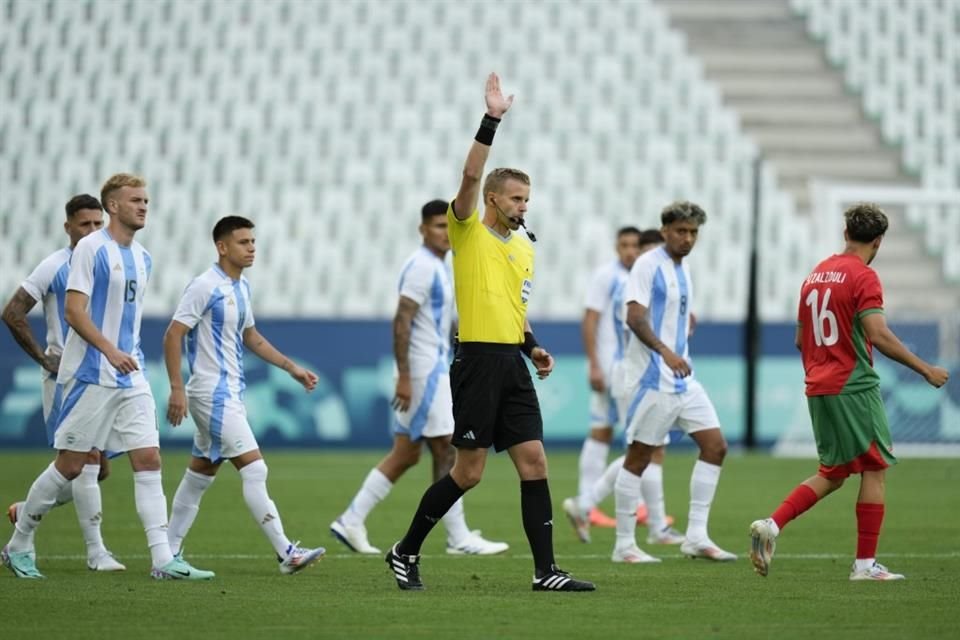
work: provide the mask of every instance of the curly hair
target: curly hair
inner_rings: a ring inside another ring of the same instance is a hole
[[[888,217],[876,203],[860,202],[848,208],[844,213],[847,234],[849,239],[857,242],[868,243],[885,234],[889,225]]]
[[[669,225],[677,221],[694,222],[699,226],[706,223],[707,217],[703,209],[697,204],[687,201],[675,201],[664,207],[661,213],[661,221],[664,226]]]

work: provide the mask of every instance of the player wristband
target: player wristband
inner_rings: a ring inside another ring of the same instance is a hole
[[[484,114],[481,124],[475,136],[476,141],[487,146],[491,146],[498,126],[502,119],[491,116],[488,114]]]
[[[532,332],[527,331],[524,334],[525,339],[520,348],[523,353],[530,359],[533,349],[539,346]]]

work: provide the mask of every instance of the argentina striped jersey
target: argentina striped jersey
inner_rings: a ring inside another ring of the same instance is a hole
[[[235,281],[216,264],[188,284],[172,319],[190,328],[187,338],[187,352],[190,374],[186,389],[190,396],[212,395],[214,401],[230,398],[241,399],[245,386],[243,363],[243,332],[255,324],[248,281],[244,276]]]
[[[417,303],[419,308],[413,319],[410,338],[409,359],[411,379],[427,377],[436,370],[446,370],[449,363],[450,337],[454,305],[451,270],[445,261],[422,245],[405,263],[401,271],[398,287],[399,295]]]
[[[655,334],[669,348],[692,365],[689,355],[688,340],[693,292],[693,286],[689,271],[685,263],[676,264],[662,246],[640,256],[632,267],[624,293],[624,306],[634,301],[647,308],[649,321]],[[664,364],[660,355],[649,348],[630,332],[623,365],[623,374],[628,385],[634,385],[638,380],[641,389],[651,389],[669,393],[681,393],[686,391],[688,382],[693,380],[693,374],[685,378],[679,378]]]
[[[129,247],[115,242],[105,228],[83,238],[74,249],[70,262],[66,288],[88,295],[86,311],[96,327],[104,337],[121,351],[135,357],[141,368],[129,374],[120,374],[99,350],[89,344],[71,328],[67,331],[57,382],[63,384],[72,379],[101,386],[127,388],[148,385],[145,375],[145,362],[140,343],[140,331],[144,296],[152,269],[152,259],[142,245],[134,240]]]
[[[609,376],[614,363],[624,357],[624,319],[622,310],[623,300],[623,293],[629,273],[620,260],[616,259],[601,266],[592,274],[584,304],[585,308],[597,312],[599,317],[596,335],[596,350],[604,375]]]

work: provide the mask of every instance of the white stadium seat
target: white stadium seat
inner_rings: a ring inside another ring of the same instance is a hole
[[[854,2],[839,2],[835,0],[791,0],[792,7],[806,18],[809,34],[824,40],[830,61],[845,68],[847,85],[863,96],[864,109],[870,115],[879,119],[884,139],[888,142],[901,145],[903,165],[919,176],[923,186],[933,189],[955,189],[960,187],[960,155],[956,150],[960,141],[960,120],[958,116],[957,71],[960,67],[960,3],[955,0],[874,0]],[[960,245],[960,211],[943,208],[943,217],[919,215],[920,207],[907,207],[907,217],[918,226],[926,226],[926,248],[943,256],[944,274],[954,281],[960,280],[960,271],[955,248]],[[944,243],[954,248],[951,252],[941,250]]]
[[[155,255],[155,275],[147,301],[150,314],[169,315],[188,279],[214,259],[209,230],[219,215],[249,215],[258,225],[258,260],[250,275],[260,316],[385,317],[393,311],[397,269],[416,244],[419,208],[427,199],[453,197],[469,142],[483,109],[482,83],[486,73],[497,69],[518,101],[501,128],[488,165],[521,167],[533,177],[530,225],[541,238],[532,316],[562,319],[578,318],[589,267],[610,255],[615,230],[622,225],[657,226],[660,208],[676,198],[696,199],[711,217],[691,262],[701,295],[698,312],[704,319],[739,320],[745,307],[752,162],[757,150],[742,128],[660,7],[647,0],[563,3],[540,0],[515,4],[518,29],[507,30],[487,2],[432,0],[391,2],[302,0],[157,2],[85,0],[50,3],[8,0],[8,18],[0,27],[0,141],[12,166],[1,166],[0,290],[10,293],[34,263],[64,243],[58,226],[65,200],[75,192],[98,193],[101,182],[114,171],[141,171],[150,183],[152,214],[141,240]],[[768,178],[762,190],[771,207],[762,228],[770,243],[762,273],[766,319],[791,318],[797,272],[807,266],[800,248],[810,233],[794,217],[793,203]],[[932,98],[911,97],[910,112],[891,116],[901,75],[892,72],[871,99],[894,135],[913,135],[917,113],[939,110],[924,131],[956,133],[956,97],[946,90],[943,106]],[[795,2],[830,42],[835,24],[826,17],[826,2]],[[931,183],[957,175],[957,152],[949,145]],[[933,42],[910,50],[927,61],[939,54]],[[849,77],[868,80],[877,74],[870,60]],[[932,157],[922,145],[905,149],[921,165]],[[932,30],[943,10],[935,7],[924,14]],[[896,47],[874,46],[869,54],[894,56]],[[932,70],[926,77],[931,87],[947,81]],[[838,60],[850,52],[839,43],[829,50]],[[948,38],[939,45],[951,56],[958,47]],[[849,29],[866,28],[858,18]]]

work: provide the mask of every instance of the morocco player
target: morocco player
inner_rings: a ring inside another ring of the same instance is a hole
[[[785,525],[841,486],[849,475],[862,475],[856,509],[858,540],[850,580],[898,581],[905,576],[891,572],[874,560],[884,514],[885,469],[896,462],[879,386],[879,378],[872,364],[872,346],[888,357],[914,370],[934,387],[942,387],[949,377],[946,369],[928,364],[907,349],[887,326],[883,312],[882,288],[876,273],[868,266],[876,256],[888,226],[887,217],[877,205],[860,203],[845,211],[845,251],[820,262],[805,280],[801,289],[796,345],[800,349],[805,372],[806,394],[820,462],[818,473],[796,487],[770,517],[751,523],[751,558],[758,574],[767,576],[777,537]]]

